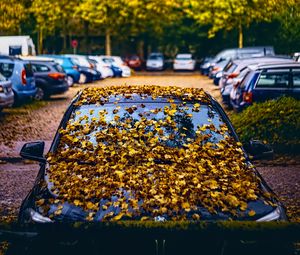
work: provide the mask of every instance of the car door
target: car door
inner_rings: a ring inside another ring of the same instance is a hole
[[[295,98],[300,99],[300,68],[296,69],[292,69],[292,88],[290,96],[295,97]]]
[[[288,96],[290,93],[290,74],[290,69],[286,68],[287,69],[269,69],[261,71],[260,75],[258,79],[252,92],[253,97],[253,101],[256,102],[263,101],[280,97],[281,96]]]
[[[34,62],[30,64],[32,64],[32,68],[34,73],[34,76],[36,80],[36,85],[40,87],[45,88],[50,81],[49,80],[48,73],[50,72],[50,68],[45,64],[41,63],[34,63]]]

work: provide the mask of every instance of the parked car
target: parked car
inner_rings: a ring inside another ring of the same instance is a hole
[[[281,57],[263,57],[244,59],[231,60],[224,69],[224,72],[220,80],[219,85],[220,91],[221,89],[222,100],[224,104],[230,107],[230,93],[234,85],[241,81],[248,71],[254,69],[257,65],[265,63],[293,63],[294,60]]]
[[[99,71],[101,73],[101,77],[105,79],[106,78],[115,76],[114,75],[114,73],[112,69],[111,70],[111,65],[104,62],[103,62],[101,58],[97,56],[91,56],[87,57],[92,61],[95,61],[93,62],[96,67],[97,71]]]
[[[67,81],[69,86],[73,86],[74,83],[79,83],[80,75],[80,73],[78,69],[78,66],[72,62],[71,58],[59,55],[42,55],[40,56],[48,57],[52,59],[60,65],[64,70],[67,76]]]
[[[70,54],[66,55],[63,55],[70,58],[71,60],[75,65],[80,73],[80,76],[79,83],[83,84],[85,83],[89,83],[100,79],[101,77],[101,73],[96,70],[95,71],[96,67],[91,63],[90,63],[87,57],[88,56],[81,55]]]
[[[151,71],[160,71],[164,70],[165,66],[165,59],[163,54],[161,53],[150,53],[146,61],[146,70]]]
[[[200,66],[200,70],[201,74],[206,75],[208,75],[210,66],[211,66],[211,61],[215,58],[211,57],[205,57],[202,62]]]
[[[210,61],[210,65],[209,70],[211,70],[215,65],[221,61],[226,60],[242,59],[256,57],[270,56],[274,56],[275,55],[274,48],[271,46],[263,46],[261,47],[251,47],[237,48],[227,49],[223,50],[216,55],[212,61]]]
[[[40,169],[34,186],[22,203],[19,215],[19,223],[37,222],[36,223],[119,220],[142,220],[146,219],[158,221],[182,219],[191,220],[207,220],[211,221],[224,220],[278,221],[287,219],[284,208],[253,166],[241,145],[230,121],[217,101],[200,89],[184,89],[153,86],[118,86],[111,88],[89,88],[78,94],[69,107],[63,117],[46,159],[43,155],[44,151],[44,142],[25,143],[21,151],[21,157],[40,162]],[[249,142],[247,149],[254,155],[259,156],[272,154],[270,147],[258,141]]]
[[[103,56],[99,56],[103,62],[110,65],[112,70],[113,70],[115,78],[116,77],[127,77],[131,76],[131,70],[125,63],[120,56],[105,56],[101,55]]]
[[[190,71],[194,71],[195,69],[196,63],[197,62],[193,59],[192,54],[186,53],[188,54],[177,54],[174,61],[173,66],[173,70],[176,71],[183,70]]]
[[[67,81],[67,76],[62,67],[56,62],[49,58],[34,57],[26,58],[25,59],[30,62],[35,79],[37,90],[35,97],[35,99],[40,100],[49,98],[52,95],[65,93],[69,89],[69,85]]]
[[[248,72],[240,84],[239,84],[233,88],[230,94],[230,103],[235,110],[240,111],[254,102],[259,102],[280,97],[281,96],[289,96],[294,97],[298,99],[300,98],[300,63],[270,63],[268,64],[263,64],[259,65],[253,70]]]
[[[223,73],[223,71],[226,65],[228,64],[229,60],[224,60],[219,62],[211,69],[210,70],[208,76],[209,78],[214,79],[217,75],[218,73],[218,79],[220,79]]]
[[[35,83],[35,79],[32,70],[31,64],[27,61],[16,58],[12,58],[5,56],[0,56],[0,72],[4,77],[12,82],[12,87],[14,95],[14,102],[17,103],[21,101],[34,97],[37,91]]]
[[[132,55],[125,59],[127,60],[125,61],[129,67],[135,70],[141,70],[142,68],[143,63],[140,57],[136,55]]]
[[[14,96],[12,88],[12,84],[11,81],[7,80],[0,72],[0,113],[3,109],[4,108],[10,107],[13,105],[14,101]]]

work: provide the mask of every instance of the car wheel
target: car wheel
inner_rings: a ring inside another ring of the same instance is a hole
[[[83,84],[87,82],[87,76],[85,74],[81,73],[80,75],[79,82],[81,84]]]
[[[74,80],[72,76],[67,76],[67,83],[69,86],[69,87],[73,86],[74,82]]]
[[[42,88],[38,87],[37,86],[37,91],[35,96],[34,99],[38,101],[40,101],[44,99],[45,95],[44,90]]]

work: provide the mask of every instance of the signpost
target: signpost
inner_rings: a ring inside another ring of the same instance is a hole
[[[71,45],[73,49],[73,53],[76,54],[77,53],[78,41],[75,39],[71,41]]]

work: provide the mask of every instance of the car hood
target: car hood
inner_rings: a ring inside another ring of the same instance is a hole
[[[232,219],[233,220],[244,221],[251,220],[251,221],[259,219],[272,212],[277,207],[276,203],[272,206],[267,203],[263,198],[256,199],[258,200],[248,202],[248,206],[246,211],[241,211],[237,210],[235,215],[217,210],[216,213],[211,213],[205,208],[199,205],[197,209],[185,212],[183,208],[181,213],[185,214],[187,220],[194,220],[193,215],[197,213],[200,217],[200,220],[207,221],[228,220]],[[54,194],[49,191],[53,185],[48,181],[48,188],[43,192],[45,197],[43,205],[39,206],[37,204],[35,210],[46,216],[53,217],[54,221],[63,222],[86,221],[89,213],[90,212],[83,209],[83,208],[62,200],[56,199]],[[100,209],[109,200],[105,199],[101,199],[99,202],[99,209],[93,217],[93,221],[101,221],[106,220],[105,217],[107,214],[111,214],[115,217],[121,213],[121,207],[110,205],[106,210]],[[154,217],[145,212],[141,209],[139,215],[131,217],[124,216],[121,220],[139,220],[143,217],[148,217],[146,219],[160,221],[171,220],[171,217],[166,214],[158,215]],[[116,197],[111,197],[110,201],[114,202],[119,199]],[[43,211],[46,205],[46,207],[50,208],[47,213]],[[249,211],[254,211],[255,215],[249,216]],[[143,201],[139,201],[138,204],[139,208],[142,205]],[[130,204],[129,206],[129,212],[134,212],[132,208],[130,211]],[[133,198],[128,195],[127,198]],[[60,210],[59,214],[55,213]],[[52,202],[56,200],[56,204]]]

